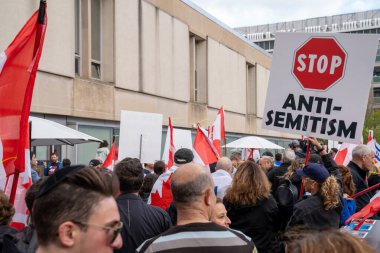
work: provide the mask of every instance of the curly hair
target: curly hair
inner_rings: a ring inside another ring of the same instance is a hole
[[[325,210],[330,210],[338,206],[339,200],[339,190],[340,192],[339,186],[337,182],[337,180],[334,176],[330,176],[321,184],[320,185],[320,193],[322,197]]]
[[[15,210],[13,206],[9,201],[9,199],[5,194],[4,192],[0,190],[0,225],[8,225],[12,220],[14,213],[15,215]]]
[[[343,192],[349,195],[353,195],[355,193],[356,189],[352,176],[352,175],[350,171],[346,166],[342,165],[338,165],[339,169],[340,172],[342,176]]]
[[[120,183],[120,190],[122,194],[126,193],[139,192],[140,189],[143,183],[144,175],[143,168],[141,163],[139,159],[135,158],[125,158],[122,160],[115,166],[114,171],[118,178]]]
[[[298,238],[294,238],[294,240],[287,242],[287,253],[327,253],[334,252],[357,253],[375,253],[376,251],[366,244],[366,242],[362,241],[346,232],[334,229],[329,229],[331,230],[313,231],[299,234]]]
[[[231,187],[227,189],[225,197],[227,201],[232,204],[243,205],[256,204],[258,200],[263,200],[269,198],[271,189],[271,185],[264,171],[255,163],[250,161],[246,161],[239,166],[235,175],[232,181]]]
[[[303,168],[303,164],[298,160],[293,160],[291,163],[291,164],[288,168],[287,172],[283,175],[285,176],[279,177],[286,180],[290,180],[290,179],[294,173],[295,173],[297,169],[301,169]]]

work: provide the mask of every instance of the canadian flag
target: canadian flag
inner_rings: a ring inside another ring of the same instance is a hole
[[[148,204],[159,207],[165,210],[169,207],[173,200],[172,192],[171,191],[170,186],[170,182],[173,174],[177,168],[177,166],[172,166],[171,168],[159,176],[159,177],[154,184],[152,188],[151,193],[148,199]]]
[[[223,139],[225,143],[225,135],[224,116],[224,112],[223,107],[221,107],[218,112],[217,116],[213,124],[209,129],[209,133],[208,137],[212,140],[212,142],[220,157],[222,156],[221,147],[222,141]]]
[[[29,115],[36,74],[42,51],[47,22],[46,11],[46,3],[41,1],[39,10],[35,12],[15,37],[13,41],[4,52],[0,53],[0,141],[1,139],[0,157],[2,158],[1,175],[7,175],[5,192],[10,195],[10,201],[14,204],[16,211],[14,222],[23,224],[26,220],[26,207],[24,201],[25,194],[30,182],[29,126]]]
[[[118,159],[116,152],[116,138],[113,139],[113,143],[112,145],[109,153],[107,157],[102,166],[104,168],[106,168],[112,171],[114,171],[113,170],[115,163]]]
[[[176,149],[174,143],[173,132],[174,134],[172,122],[170,117],[169,116],[169,121],[167,135],[170,137],[166,139],[163,155],[162,160],[165,161],[166,165],[167,168],[171,168],[173,166],[174,162],[174,155],[176,151]]]
[[[32,183],[31,173],[30,156],[30,151],[29,138],[27,138],[25,145],[26,149],[25,150],[25,171],[18,174],[16,173],[8,176],[5,188],[5,192],[8,196],[12,195],[12,190],[15,196],[13,204],[15,209],[15,214],[12,221],[11,225],[19,230],[23,229],[27,225],[27,220],[28,210],[25,201],[26,192]]]
[[[344,165],[346,166],[352,159],[352,150],[357,146],[356,144],[346,143],[342,143],[340,147],[339,148],[338,152],[335,156],[334,158],[335,162],[339,165]]]
[[[194,162],[199,164],[203,166],[207,166],[210,164],[217,162],[219,158],[219,153],[209,139],[204,131],[202,131],[200,127],[198,127],[194,142],[193,148],[194,158]]]

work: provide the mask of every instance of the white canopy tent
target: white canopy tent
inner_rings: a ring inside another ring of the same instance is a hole
[[[284,148],[280,146],[261,137],[253,136],[247,136],[234,141],[227,144],[226,147],[231,148],[248,148],[267,149],[284,149]]]
[[[61,145],[71,145],[90,142],[101,142],[101,140],[68,127],[52,121],[40,118],[30,116],[29,121],[31,124],[31,146]]]

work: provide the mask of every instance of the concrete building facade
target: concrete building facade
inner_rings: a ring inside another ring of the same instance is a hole
[[[33,115],[53,120],[110,142],[113,136],[119,133],[120,110],[160,113],[164,116],[164,125],[168,124],[166,119],[171,116],[175,127],[190,128],[198,122],[203,126],[211,125],[220,106],[224,107],[228,142],[242,135],[262,135],[283,146],[292,135],[260,129],[271,63],[271,55],[213,18],[187,0],[64,0],[49,0],[47,9],[48,23],[44,48],[37,75],[31,110]],[[15,1],[1,1],[0,6],[0,23],[7,24],[0,27],[0,48],[5,49],[25,22],[38,7],[38,1],[19,0]],[[74,147],[52,147],[60,153],[61,158],[68,157],[76,163],[85,163],[94,157],[97,144],[80,144]],[[35,150],[39,159],[47,159],[50,147],[39,147]]]

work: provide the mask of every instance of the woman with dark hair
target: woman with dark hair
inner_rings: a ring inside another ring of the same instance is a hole
[[[151,173],[152,174],[147,174],[144,178],[143,183],[139,191],[139,194],[142,200],[146,203],[147,203],[149,196],[154,184],[158,178],[158,175]]]
[[[96,157],[98,157],[102,160],[102,164],[104,162],[107,157],[109,153],[108,145],[109,147],[109,145],[107,140],[103,140],[99,145],[99,146],[96,152]]]
[[[227,210],[227,214],[231,221],[230,228],[238,230],[251,237],[257,248],[259,253],[272,253],[279,252],[280,248],[277,233],[279,229],[279,210],[276,201],[270,193],[271,186],[265,172],[255,163],[250,161],[246,161],[239,166],[234,176],[231,186],[227,191],[223,201]]]
[[[221,226],[228,227],[230,226],[231,222],[232,221],[228,218],[226,209],[222,201],[222,199],[218,198],[217,199],[217,200],[213,210],[212,213],[211,221]]]
[[[351,172],[350,171],[347,167],[343,165],[339,165],[339,170],[342,176],[343,195],[343,199],[344,203],[343,210],[341,216],[341,223],[344,224],[347,219],[353,214],[355,213],[356,208],[356,204],[354,199],[350,199],[349,196],[353,195],[355,193],[356,189]]]
[[[315,146],[317,147],[320,154],[321,154],[324,165],[316,163],[310,163],[303,168],[296,171],[298,175],[302,176],[302,182],[306,192],[310,192],[311,196],[295,204],[293,214],[288,224],[288,229],[293,226],[302,225],[312,229],[339,228],[340,222],[340,216],[343,206],[341,188],[336,177],[341,177],[337,166],[335,162],[327,152],[322,147],[320,143],[314,138],[307,139]]]

